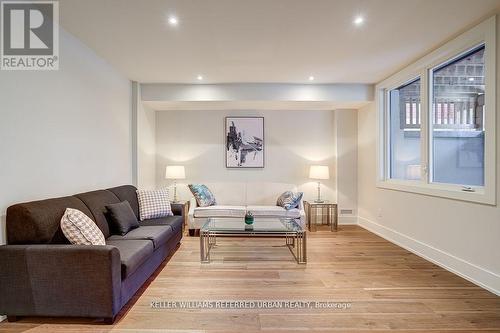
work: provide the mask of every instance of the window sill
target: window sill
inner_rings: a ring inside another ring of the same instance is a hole
[[[443,198],[477,203],[491,205],[496,205],[496,200],[495,193],[491,191],[490,192],[486,191],[486,188],[480,187],[473,187],[476,192],[471,192],[463,191],[460,186],[443,184],[429,184],[419,181],[391,180],[379,181],[377,183],[378,188],[407,192]]]
[[[484,138],[484,131],[462,131],[450,130],[448,131],[436,131],[432,134],[434,138]],[[404,138],[420,138],[421,134],[419,130],[418,131],[412,130],[404,130]]]

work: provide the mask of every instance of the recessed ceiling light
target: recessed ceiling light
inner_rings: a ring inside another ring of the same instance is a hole
[[[179,22],[178,18],[175,16],[172,15],[168,17],[168,21],[169,25],[174,26],[178,26]]]
[[[359,26],[363,24],[364,23],[364,19],[363,16],[359,15],[354,18],[353,23],[357,26]]]
[[[199,81],[203,80],[203,76],[202,75],[198,75],[197,78],[198,82]]]
[[[313,81],[315,79],[314,76],[309,76],[308,79],[309,81]]]
[[[469,77],[468,79],[469,81],[473,81],[476,80],[472,77]]]

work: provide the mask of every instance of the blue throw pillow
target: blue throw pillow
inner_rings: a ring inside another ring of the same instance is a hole
[[[298,207],[301,200],[303,196],[303,192],[299,192],[295,193],[291,191],[287,191],[280,195],[280,196],[277,201],[277,205],[282,207],[288,210]]]
[[[205,207],[209,206],[216,205],[216,201],[214,196],[212,192],[210,191],[206,185],[200,184],[190,184],[188,186],[195,198],[199,207]]]

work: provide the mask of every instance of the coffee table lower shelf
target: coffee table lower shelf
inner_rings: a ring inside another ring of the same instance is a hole
[[[259,231],[250,232],[244,231],[230,231],[226,230],[222,231],[210,230],[202,230],[200,232],[200,261],[203,263],[210,263],[210,251],[217,243],[217,236],[230,237],[262,237],[285,238],[285,244],[292,254],[298,264],[307,264],[306,241],[306,231],[274,231],[276,232],[267,231],[263,232]]]

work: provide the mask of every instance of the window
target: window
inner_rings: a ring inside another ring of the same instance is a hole
[[[420,128],[420,78],[398,87],[389,91],[389,99],[390,129],[389,139],[390,143],[390,178],[395,179],[400,179],[415,180],[420,179],[420,135],[414,135]]]
[[[484,56],[485,46],[481,46],[448,63],[443,64],[432,71],[432,178],[432,182],[484,186],[484,106],[485,96],[484,73]]]
[[[494,16],[439,48],[376,86],[379,136],[378,152],[379,156],[377,186],[387,188],[489,204],[496,204],[496,177],[496,144],[495,139],[496,99],[496,27]]]

